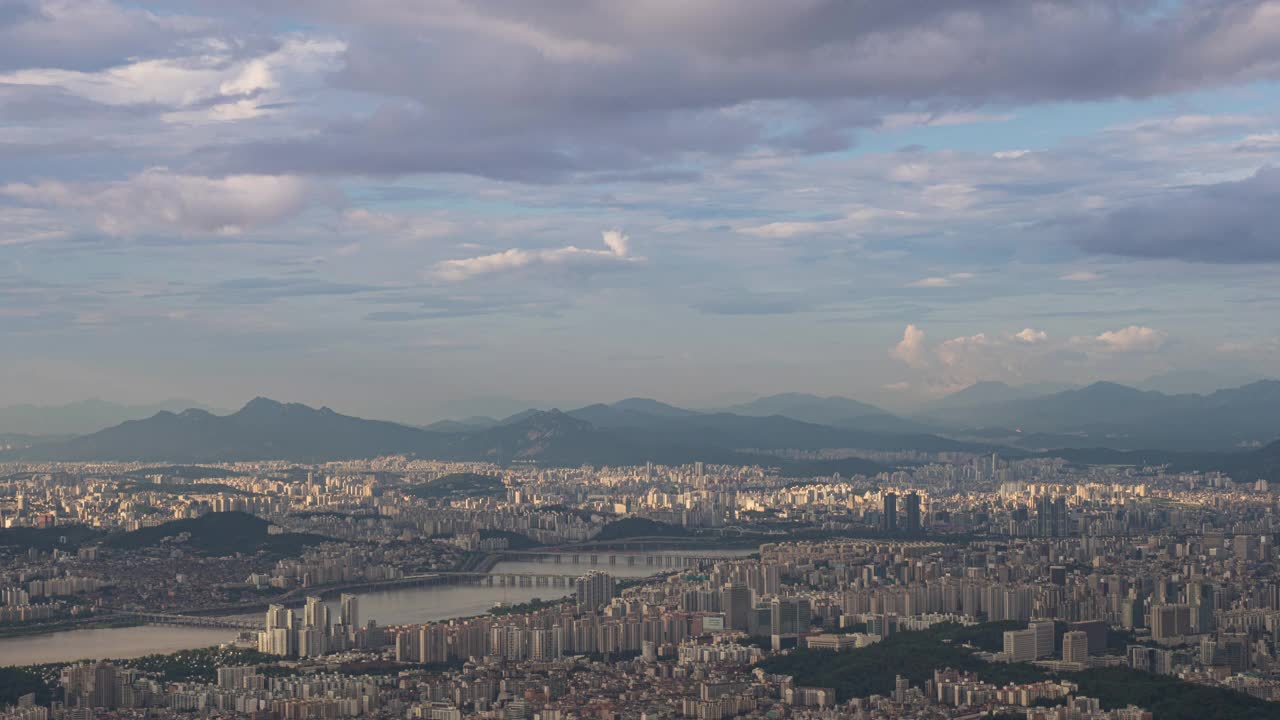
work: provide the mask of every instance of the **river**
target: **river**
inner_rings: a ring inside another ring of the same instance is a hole
[[[121,659],[215,645],[235,640],[237,633],[231,630],[149,625],[140,627],[73,630],[49,634],[0,639],[0,666],[58,662],[107,657]],[[484,614],[497,602],[522,603],[536,598],[551,599],[573,594],[573,587],[461,584],[399,588],[381,591],[357,592],[360,624],[372,618],[382,625],[412,624]],[[492,574],[531,574],[577,576],[594,569],[620,577],[642,577],[675,569],[658,565],[649,566],[644,558],[650,556],[736,557],[750,554],[753,550],[659,551],[651,553],[615,553],[619,559],[612,565],[607,562],[608,553],[599,554],[599,564],[591,565],[588,555],[582,555],[578,564],[572,564],[566,556],[561,563],[524,561],[501,561],[492,569]],[[336,597],[328,600],[336,619],[338,601]],[[628,564],[626,555],[637,556],[636,564]]]

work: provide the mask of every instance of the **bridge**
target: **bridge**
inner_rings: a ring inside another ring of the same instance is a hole
[[[242,619],[148,612],[130,611],[116,609],[112,611],[117,615],[136,618],[148,624],[165,625],[173,625],[206,628],[220,628],[240,630],[265,630],[265,624]]]
[[[615,566],[664,568],[677,569],[716,563],[730,558],[723,556],[704,556],[677,554],[667,555],[583,552],[527,551],[503,551],[500,559],[559,565]]]

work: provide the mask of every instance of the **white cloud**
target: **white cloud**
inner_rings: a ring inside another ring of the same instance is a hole
[[[928,277],[908,283],[908,287],[927,288],[951,287],[953,283],[949,278],[938,276]]]
[[[1091,271],[1076,271],[1059,276],[1061,280],[1076,282],[1091,282],[1101,279],[1101,275]]]
[[[176,174],[162,168],[151,168],[127,180],[104,183],[70,183],[51,181],[0,186],[0,193],[30,205],[63,207],[89,214],[99,230],[109,235],[128,236],[151,231],[173,231],[188,233],[236,234],[250,227],[272,224],[300,213],[314,194],[314,186],[306,180],[292,176],[235,175],[218,178]]]
[[[912,369],[911,388],[923,394],[938,395],[954,391],[982,380],[1003,380],[1016,383],[1037,380],[1064,380],[1068,373],[1086,372],[1085,377],[1093,377],[1101,369],[1114,369],[1140,357],[1130,357],[1120,350],[1154,346],[1164,335],[1146,328],[1131,329],[1054,341],[1046,330],[1028,327],[1015,332],[999,333],[979,333],[954,337],[931,345],[926,342],[924,330],[909,324],[901,342],[890,350],[890,355]]]
[[[941,288],[954,286],[957,281],[961,281],[973,279],[977,275],[969,272],[957,272],[942,276],[933,276],[924,278],[908,283],[906,287],[921,288]]]
[[[1160,349],[1167,340],[1167,333],[1146,326],[1129,326],[1119,330],[1104,332],[1092,339],[1107,351],[1114,352],[1146,352]]]
[[[1253,152],[1270,153],[1280,149],[1280,132],[1273,132],[1271,133],[1250,134],[1238,142],[1233,149],[1239,152]]]
[[[1114,132],[1133,133],[1140,136],[1176,136],[1197,135],[1257,126],[1265,122],[1265,118],[1259,116],[1236,114],[1187,114],[1178,116],[1149,118],[1133,123],[1111,127],[1107,129]]]
[[[306,85],[306,80],[340,68],[339,58],[346,45],[339,40],[286,36],[276,49],[259,56],[241,59],[235,57],[230,46],[208,43],[191,56],[135,60],[93,72],[50,68],[31,68],[0,74],[0,84],[56,88],[97,103],[115,106],[157,105],[171,109],[160,116],[167,122],[204,122],[245,119],[263,114],[262,105],[283,99],[279,91],[285,85]]]
[[[772,239],[785,239],[800,235],[818,232],[828,229],[831,223],[827,222],[793,221],[782,221],[753,226],[743,227],[736,230],[740,233],[757,237]]]
[[[1014,335],[1015,339],[1027,344],[1035,344],[1047,341],[1049,336],[1046,331],[1029,328],[1025,328]]]
[[[890,355],[912,367],[918,368],[927,367],[929,363],[925,343],[925,333],[916,326],[912,324],[906,326],[902,340],[890,351]]]
[[[1031,154],[1034,151],[1027,149],[1017,149],[1013,150],[999,151],[993,153],[993,157],[997,159],[1006,160],[1020,159]]]
[[[985,123],[994,123],[1007,122],[1015,117],[1011,114],[991,114],[971,112],[944,112],[940,113],[889,113],[881,118],[881,128],[887,130],[896,130],[915,127],[941,127]]]
[[[480,275],[518,270],[538,266],[567,266],[586,267],[603,264],[624,264],[644,261],[630,254],[629,237],[617,229],[602,232],[602,240],[607,250],[586,249],[573,246],[551,249],[527,250],[516,248],[497,253],[469,258],[443,261],[435,265],[434,274],[439,278],[450,281],[459,281]]]

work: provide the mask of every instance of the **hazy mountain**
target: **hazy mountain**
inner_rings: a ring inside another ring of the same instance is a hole
[[[792,431],[800,430],[799,426],[838,433],[843,440],[851,437],[846,431],[809,425],[784,418],[745,418],[729,415],[694,416],[669,419],[667,423],[643,427],[602,429],[569,413],[553,410],[529,416],[518,422],[499,426],[468,435],[451,451],[456,458],[485,459],[495,462],[535,461],[555,465],[636,465],[651,462],[668,465],[681,465],[699,461],[722,464],[771,466],[800,475],[841,473],[845,475],[862,474],[872,475],[888,469],[876,463],[855,458],[827,463],[801,463],[770,456],[739,452],[739,448],[779,448],[779,426],[793,422]],[[783,438],[797,438],[794,433],[783,433]]]
[[[963,389],[932,402],[926,408],[925,412],[947,410],[1008,402],[1033,397],[1039,394],[1031,390],[1012,386],[1000,381],[980,381]]]
[[[1258,376],[1239,373],[1222,373],[1203,370],[1176,370],[1150,377],[1134,385],[1137,389],[1156,391],[1168,394],[1183,394],[1187,393],[1208,394],[1222,388],[1237,387],[1259,381]]]
[[[1059,457],[1074,463],[1100,465],[1168,466],[1174,471],[1217,471],[1229,474],[1239,483],[1248,483],[1261,478],[1273,482],[1280,481],[1280,440],[1258,449],[1245,452],[1196,453],[1165,450],[1119,450],[1107,448],[1077,448],[1048,451],[1041,455],[1048,457]]]
[[[678,407],[652,399],[644,398],[628,398],[612,404],[612,408],[620,410],[635,412],[656,416],[679,417],[686,417],[701,414],[696,411]]]
[[[409,452],[431,453],[444,448],[448,436],[388,422],[366,420],[336,413],[328,408],[315,409],[299,404],[286,404],[258,397],[233,414],[219,416],[197,408],[175,413],[164,411],[142,420],[134,420],[60,443],[41,445],[17,453],[27,459],[165,461],[187,462],[277,459],[314,462]]]
[[[780,415],[796,420],[819,424],[836,424],[859,417],[891,414],[879,407],[847,398],[834,396],[826,397],[800,393],[784,393],[760,398],[750,402],[725,408],[722,412],[746,416],[763,416]]]
[[[487,428],[446,433],[342,415],[331,410],[256,398],[234,414],[219,416],[196,408],[179,413],[163,412],[65,441],[0,453],[2,459],[83,461],[93,460],[193,462],[273,459],[312,462],[402,453],[451,460],[481,460],[499,463],[534,461],[554,465],[683,464],[699,460],[710,463],[792,465],[780,459],[743,453],[744,448],[768,449],[841,447],[959,450],[975,447],[934,436],[890,436],[811,424],[782,417],[751,418],[727,414],[657,417],[606,405],[607,413],[641,416],[643,426],[606,428],[557,410],[532,412],[519,419]],[[796,468],[816,467],[823,472],[874,473],[884,469],[874,463],[855,459],[826,465],[794,464]]]
[[[473,416],[459,420],[442,420],[423,426],[422,429],[434,432],[456,433],[473,431],[493,427],[501,422],[497,419],[481,416]]]
[[[1259,446],[1280,437],[1280,381],[1261,381],[1238,388],[1220,390],[1206,395],[1186,394],[1172,395],[1105,382],[1049,395],[980,405],[935,409],[929,416],[957,428],[1006,427],[1025,434],[1069,435],[1078,438],[1077,445],[1130,449],[1143,448],[1197,450],[1212,450]]]
[[[58,406],[16,405],[0,408],[0,433],[30,435],[78,435],[93,432],[128,420],[143,419],[162,411],[178,412],[188,408],[211,409],[199,403],[183,399],[173,399],[151,405],[126,405],[95,399],[81,401]]]
[[[512,424],[520,422],[545,411],[534,408],[530,408],[503,418],[494,423],[495,426]]]

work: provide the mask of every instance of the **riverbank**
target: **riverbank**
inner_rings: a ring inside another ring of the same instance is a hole
[[[141,619],[108,616],[78,619],[71,619],[48,623],[29,623],[6,625],[0,626],[0,639],[17,638],[44,635],[79,630],[108,629],[134,627],[146,624]]]

